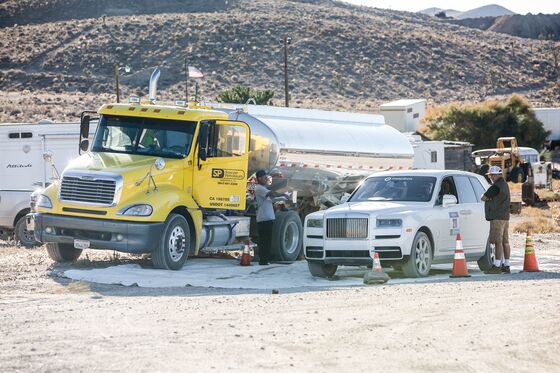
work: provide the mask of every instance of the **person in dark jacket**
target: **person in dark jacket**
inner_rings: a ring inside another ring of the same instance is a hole
[[[510,273],[510,259],[509,230],[510,206],[510,193],[508,185],[503,177],[501,168],[497,166],[491,166],[488,173],[493,185],[485,192],[481,198],[485,203],[485,212],[486,220],[490,221],[490,243],[495,245],[495,258],[492,267],[484,273],[491,274]]]

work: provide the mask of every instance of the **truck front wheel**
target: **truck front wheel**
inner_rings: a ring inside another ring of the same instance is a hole
[[[71,244],[55,243],[51,242],[46,244],[47,252],[51,259],[57,262],[63,262],[74,261],[78,259],[82,252],[82,249],[75,249]]]
[[[191,239],[189,224],[183,216],[178,214],[170,214],[165,223],[162,237],[158,247],[152,253],[152,260],[154,268],[163,269],[178,270],[182,268],[188,256],[190,247]]]

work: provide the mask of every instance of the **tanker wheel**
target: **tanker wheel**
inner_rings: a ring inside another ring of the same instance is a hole
[[[271,250],[271,254],[272,260],[279,261],[295,261],[299,258],[302,249],[303,235],[303,228],[301,220],[298,214],[294,211],[277,211],[273,227]]]

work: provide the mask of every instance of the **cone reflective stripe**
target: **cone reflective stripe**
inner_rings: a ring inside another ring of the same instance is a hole
[[[524,264],[523,271],[526,272],[539,272],[538,264],[535,251],[534,249],[534,245],[530,229],[527,232],[526,240],[526,244],[524,260]]]
[[[246,241],[245,244],[241,258],[240,265],[243,266],[250,266],[251,257],[250,256],[250,245],[248,241]]]
[[[379,272],[383,272],[382,267],[380,263],[379,255],[378,252],[375,251],[373,257],[373,262],[372,271]]]
[[[464,252],[461,238],[460,234],[457,234],[456,239],[456,247],[454,257],[452,274],[450,276],[451,278],[464,277],[472,277],[468,273],[466,260]]]

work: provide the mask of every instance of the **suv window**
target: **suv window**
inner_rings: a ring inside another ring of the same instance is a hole
[[[459,199],[460,203],[477,203],[478,199],[476,195],[472,185],[467,176],[454,176],[459,194]]]
[[[481,200],[481,196],[485,193],[485,189],[484,188],[478,179],[474,177],[469,177],[469,179],[475,191],[476,197],[477,197],[477,201],[480,202]]]
[[[447,176],[441,182],[439,191],[438,196],[436,200],[436,205],[441,205],[443,200],[443,195],[448,194],[454,195],[457,199],[458,203],[460,203],[460,198],[459,200],[455,184],[452,177],[451,176]]]

